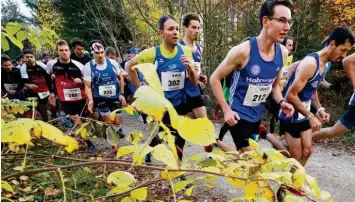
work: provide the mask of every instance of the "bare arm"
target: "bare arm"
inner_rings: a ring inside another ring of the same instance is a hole
[[[132,80],[133,85],[137,88],[138,88],[142,85],[141,84],[139,81],[138,75],[136,70],[133,69],[134,66],[138,64],[137,59],[136,61],[136,57],[132,59],[127,62],[126,61],[126,66],[125,68],[128,73],[129,78]]]
[[[91,86],[91,82],[84,80],[85,88],[85,92],[87,96],[89,101],[93,101],[92,91]]]
[[[314,108],[318,110],[320,107],[321,109],[321,105],[319,99],[317,89],[313,94],[312,96],[311,103]]]
[[[353,92],[355,92],[355,53],[352,54],[343,59],[343,63],[344,69],[353,87]]]
[[[273,84],[272,94],[273,98],[276,103],[280,103],[283,98],[280,88],[280,80],[282,72],[283,71],[279,71],[277,76]],[[284,62],[283,67],[287,63],[288,51],[284,46],[281,46],[283,59]]]
[[[124,78],[121,72],[118,76],[117,74],[120,84],[120,93],[122,93],[123,95],[124,91]]]

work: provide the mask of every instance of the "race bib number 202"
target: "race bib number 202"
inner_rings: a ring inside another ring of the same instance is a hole
[[[251,84],[250,83],[243,103],[244,106],[257,106],[260,104],[265,102],[269,95],[272,90],[272,85],[264,86],[259,86]]]

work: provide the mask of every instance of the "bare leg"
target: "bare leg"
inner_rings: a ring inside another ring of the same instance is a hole
[[[291,136],[288,132],[285,132],[285,137],[287,144],[289,147],[290,157],[295,159],[299,161],[302,157],[302,145],[301,138],[295,138]]]
[[[232,147],[223,142],[224,141],[217,140],[217,146],[221,149],[226,152],[231,151],[236,151],[238,150],[234,147]]]
[[[310,128],[309,130],[301,132],[302,151],[302,156],[300,160],[299,161],[304,167],[307,162],[312,153],[312,131]]]
[[[334,126],[326,128],[323,128],[319,131],[313,133],[312,136],[313,136],[312,139],[313,141],[317,141],[323,139],[329,138],[333,138],[341,136],[343,134],[348,131],[348,127],[347,129],[339,120]]]

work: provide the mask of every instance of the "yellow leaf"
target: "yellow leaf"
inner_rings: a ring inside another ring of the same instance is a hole
[[[242,189],[246,182],[243,180],[241,180],[233,178],[226,178],[226,181],[239,189]]]
[[[20,149],[19,145],[13,142],[8,144],[10,151],[17,152],[21,151],[20,150]]]
[[[317,178],[311,177],[313,176],[306,175],[306,180],[309,185],[312,191],[313,190],[314,190],[317,198],[319,199],[321,196],[321,191],[318,185],[318,183],[316,179]]]
[[[37,127],[36,125],[33,129],[33,133],[35,137],[40,138],[42,133],[42,128],[41,127],[37,125]]]
[[[160,178],[164,180],[167,180],[174,179],[181,176],[185,174],[187,172],[182,172],[172,171],[168,172],[169,175],[170,176],[167,175],[166,171],[161,171],[160,174]],[[171,177],[169,179],[169,176]]]
[[[175,139],[173,135],[171,134],[170,129],[165,126],[161,121],[159,124],[164,130],[167,134],[167,139],[168,145],[171,150],[173,153],[175,159],[179,159],[178,155],[177,154],[177,149],[175,143]]]
[[[153,151],[153,147],[142,145],[138,145],[133,156],[134,163],[135,162],[139,164],[142,164],[144,162],[145,156],[149,153]]]
[[[65,148],[68,153],[70,153],[75,150],[79,148],[79,143],[73,138],[69,136],[64,135],[62,131],[55,127],[42,121],[35,121],[41,126],[42,130],[42,137],[43,137],[53,142],[63,145],[67,146]]]
[[[325,191],[322,190],[320,195],[322,195],[320,197],[322,201],[324,201],[333,202],[333,198],[331,196],[329,192]]]
[[[6,124],[4,120],[2,118],[1,121],[1,127],[4,127],[5,123]]]
[[[275,201],[273,200],[269,200],[265,198],[256,198],[255,202],[266,202]]]
[[[138,144],[142,137],[143,139],[144,135],[138,130],[135,130],[130,133],[132,134],[129,134],[126,138],[126,140],[132,143],[133,144]]]
[[[283,200],[286,202],[302,202],[304,201],[300,198],[292,195],[286,195],[285,199]]]
[[[203,146],[212,145],[210,144],[216,143],[215,134],[215,130],[214,126],[211,121],[207,118],[191,119],[187,117],[177,115],[176,112],[170,112],[173,110],[169,109],[169,114],[171,119],[172,127],[176,129],[179,133],[179,135],[185,139],[186,140],[192,143]]]
[[[255,141],[253,139],[249,138],[248,143],[249,141],[249,144],[253,149],[258,150],[260,148],[259,144]]]
[[[201,168],[201,170],[212,172],[219,173],[221,172],[219,168],[212,166],[207,167]]]
[[[30,131],[34,126],[34,125],[38,125],[31,119],[18,119],[8,123],[1,129],[2,133],[1,137],[1,141],[7,143],[14,142],[19,145],[22,145],[27,143],[30,142],[31,138]]]
[[[192,202],[190,200],[186,200],[182,199],[184,200],[180,200],[177,202]]]
[[[12,187],[11,186],[7,181],[1,180],[1,188],[9,192],[15,193],[14,192],[14,191]]]
[[[157,160],[162,162],[169,166],[169,167],[174,169],[178,169],[179,167],[177,160],[178,159],[175,159],[173,154],[164,144],[160,144],[156,146],[155,145],[153,152],[153,157]]]
[[[178,192],[184,189],[187,185],[192,183],[196,181],[196,179],[190,179],[181,181],[178,182],[173,184],[173,185],[175,192]]]
[[[135,110],[134,109],[131,105],[129,105],[123,109],[128,113],[128,114],[133,115]]]
[[[138,88],[134,96],[137,99],[131,104],[139,111],[141,111],[148,115],[153,117],[156,121],[161,121],[166,110],[170,108],[174,109],[173,108],[172,104],[162,95],[159,94],[150,87],[148,86],[140,86],[142,87]]]
[[[188,189],[187,189],[185,193],[187,196],[191,196],[193,189],[197,187],[204,187],[202,186],[210,188],[214,188],[214,185],[209,184],[205,184],[203,185],[196,185],[192,186]]]
[[[109,193],[110,194],[118,194],[126,191],[131,187],[127,186],[123,186],[119,185],[121,186],[117,186],[111,189]]]
[[[265,186],[267,187],[262,187],[261,190],[262,192],[261,197],[267,199],[266,201],[275,201],[275,196],[273,190],[269,187]]]
[[[241,197],[237,197],[230,200],[229,202],[238,202],[247,200],[248,201],[256,199],[253,197],[239,196]]]
[[[136,183],[136,181],[133,175],[128,172],[122,171],[115,171],[117,172],[110,173],[110,174],[107,178],[107,182],[110,183],[112,183],[116,185],[123,186],[128,186],[134,183]]]
[[[130,195],[134,197],[139,200],[145,200],[147,196],[147,187],[144,187],[136,189],[132,191],[131,191]]]
[[[292,183],[294,187],[298,189],[302,187],[305,182],[306,178],[306,175],[304,167],[300,166],[293,174],[292,179],[293,183]]]
[[[140,64],[133,67],[133,69],[139,68],[138,69],[144,76],[145,81],[146,81],[153,90],[162,96],[164,96],[164,95],[161,83],[157,74],[155,65],[154,65],[150,63],[146,63],[144,64]]]
[[[258,194],[259,190],[259,184],[258,186],[257,182],[252,181],[247,183],[246,182],[244,193],[246,197],[249,197],[256,198]]]
[[[80,134],[82,130],[86,128],[86,126],[90,123],[84,123],[80,126],[81,127],[77,129],[75,133],[75,135],[76,135]]]
[[[122,199],[121,202],[135,202],[136,200],[134,197],[133,199],[130,197],[126,197]]]
[[[132,146],[128,146],[120,147],[117,153],[116,158],[119,158],[124,155],[135,152],[136,148],[137,150],[137,145],[130,145]]]

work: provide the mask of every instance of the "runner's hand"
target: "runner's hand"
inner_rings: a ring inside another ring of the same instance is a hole
[[[196,72],[188,59],[186,55],[181,55],[180,61],[181,59],[181,61],[189,71],[193,71]]]
[[[199,80],[200,81],[204,83],[206,85],[208,82],[207,76],[205,75],[200,75]]]
[[[126,107],[127,105],[125,97],[122,95],[121,96],[120,94],[119,99],[123,107]]]
[[[48,101],[49,105],[53,106],[54,108],[56,105],[56,101],[54,93],[51,93],[49,96]]]
[[[330,116],[330,114],[329,114],[324,111],[321,111],[318,113],[322,123],[326,123],[329,122]]]
[[[88,103],[88,110],[90,114],[93,114],[93,107],[94,103],[91,99]]]
[[[12,95],[16,94],[16,90],[9,90],[8,93]]]
[[[313,115],[309,118],[309,123],[311,128],[313,132],[319,131],[321,128],[321,124],[319,120]]]
[[[37,85],[33,84],[28,84],[27,87],[28,89],[33,90],[37,89],[39,87]]]
[[[53,80],[56,78],[55,74],[52,74],[51,77]]]
[[[284,101],[282,102],[281,102],[280,106],[282,111],[286,114],[286,118],[288,118],[292,116],[293,116],[294,112],[294,107],[290,104]]]
[[[233,126],[237,124],[240,119],[239,115],[235,112],[230,109],[228,111],[224,112],[224,117],[225,123],[226,123],[231,126]]]
[[[79,78],[75,78],[74,81],[74,83],[78,84],[82,84],[83,83],[81,79]]]

